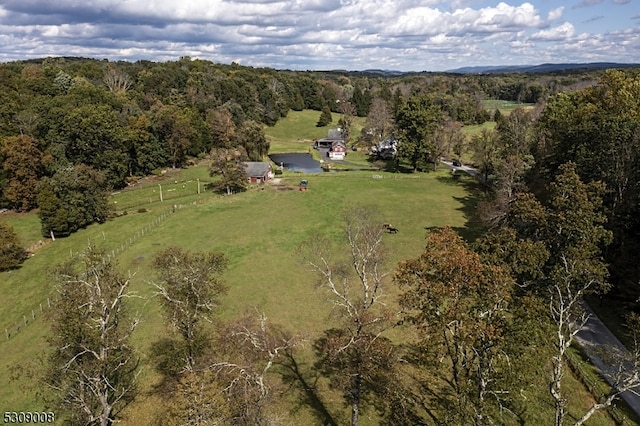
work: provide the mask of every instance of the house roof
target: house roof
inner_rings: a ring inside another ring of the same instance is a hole
[[[266,162],[245,162],[246,171],[249,177],[262,177],[266,175],[271,169],[270,163]]]

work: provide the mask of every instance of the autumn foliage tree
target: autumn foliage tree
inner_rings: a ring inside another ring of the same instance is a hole
[[[0,158],[4,158],[2,165],[7,181],[6,187],[4,190],[4,196],[11,204],[16,209],[20,211],[28,211],[37,207],[36,188],[40,179],[44,174],[44,156],[38,147],[36,142],[30,136],[24,135],[5,138],[0,146]]]
[[[405,322],[416,327],[419,338],[415,357],[417,364],[427,368],[423,385],[428,391],[422,395],[433,395],[432,399],[421,402],[426,406],[431,407],[437,422],[448,424],[489,424],[497,420],[497,416],[508,392],[502,379],[508,372],[508,355],[506,351],[510,318],[509,309],[515,286],[506,268],[486,263],[449,227],[431,232],[428,236],[425,250],[418,258],[401,262],[394,278],[403,290],[400,300]],[[439,379],[434,386],[426,383],[433,382],[427,377],[429,373],[435,374]]]

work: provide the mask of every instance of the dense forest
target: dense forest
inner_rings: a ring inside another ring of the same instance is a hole
[[[487,402],[501,387],[516,389],[518,377],[500,376],[504,353],[527,362],[542,342],[541,335],[523,337],[526,330],[554,327],[560,341],[552,348],[554,375],[549,389],[556,407],[556,425],[562,425],[566,400],[560,386],[563,356],[572,341],[576,302],[587,293],[632,314],[640,296],[640,268],[636,259],[640,244],[640,73],[637,69],[533,74],[462,75],[435,73],[387,74],[380,72],[305,72],[217,64],[185,57],[175,62],[114,62],[77,58],[50,58],[0,64],[0,207],[23,212],[37,209],[45,237],[65,236],[110,215],[105,194],[165,168],[185,167],[220,152],[242,152],[242,159],[261,161],[269,151],[263,128],[274,125],[291,111],[337,112],[350,145],[368,148],[391,136],[398,140],[398,154],[388,163],[408,173],[428,170],[443,157],[471,156],[485,194],[477,212],[484,234],[473,242],[464,241],[448,227],[429,234],[425,253],[401,263],[393,279],[404,292],[400,299],[406,324],[413,324],[424,351],[409,360],[416,366],[431,366],[441,356],[453,370],[450,393],[434,397],[451,409],[451,418],[438,418],[443,423],[484,424],[504,406],[523,408],[507,397],[497,396],[498,405]],[[330,358],[325,367],[327,376],[352,369],[354,378],[335,385],[344,388],[356,420],[360,399],[407,408],[387,413],[390,422],[419,424],[430,418],[430,396],[397,389],[388,376],[397,366],[388,363],[395,349],[378,328],[391,319],[376,302],[377,279],[364,265],[377,263],[379,231],[369,211],[353,209],[345,217],[357,277],[367,292],[359,309],[335,287],[328,263],[314,263],[324,246],[307,246],[308,260],[346,308],[351,326],[329,330],[318,348]],[[224,257],[186,253],[170,247],[156,259],[166,316],[175,322],[180,338],[167,342],[160,364],[171,389],[201,386],[206,377],[193,373],[209,354],[196,325],[205,315],[197,304],[184,316],[180,277],[194,274],[192,291],[201,284],[213,301],[225,290],[216,277],[227,267]],[[121,290],[113,296],[113,307],[120,302],[127,283],[106,264],[89,257],[85,267]],[[27,255],[12,242],[12,229],[2,226],[0,237],[7,241],[6,269],[15,268]],[[507,115],[487,109],[485,101],[494,99],[535,104],[534,108],[519,108]],[[54,323],[62,327],[87,315],[70,304]],[[253,324],[243,327],[254,347],[240,356],[247,356],[261,344],[257,334],[265,325]],[[225,406],[225,410],[258,419],[260,406]],[[495,126],[468,137],[459,128],[495,120]],[[367,117],[359,138],[349,136],[352,117]],[[550,306],[550,324],[535,325],[540,312]],[[130,362],[131,354],[125,345],[118,346],[122,365]],[[71,269],[62,270],[63,283],[80,281]],[[208,383],[203,391],[218,396],[220,383]],[[82,297],[70,284],[69,302]],[[533,368],[520,370],[523,377],[540,373]],[[185,365],[168,358],[174,350]],[[358,255],[364,247],[371,252],[371,259]],[[260,389],[253,388],[251,397],[260,400]],[[286,342],[275,351],[289,350]]]

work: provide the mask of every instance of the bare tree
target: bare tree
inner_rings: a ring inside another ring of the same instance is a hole
[[[387,104],[387,102],[377,97],[373,102],[365,123],[365,129],[368,131],[371,138],[370,145],[376,145],[385,138],[393,127],[393,118]]]
[[[291,350],[301,341],[269,323],[263,312],[259,317],[249,314],[229,323],[218,336],[218,353],[216,357],[227,360],[215,362],[206,369],[214,372],[217,380],[222,387],[230,408],[230,421],[235,424],[273,424],[273,415],[268,412],[269,403],[272,402],[274,385],[267,377],[271,369],[281,357],[291,353]]]
[[[219,297],[226,292],[226,287],[218,277],[226,267],[227,261],[221,253],[192,253],[184,250],[179,247],[169,247],[158,254],[155,259],[154,265],[159,275],[161,284],[154,284],[157,290],[157,295],[161,297],[165,314],[170,324],[182,338],[186,347],[184,367],[188,370],[193,370],[200,347],[200,339],[207,338],[200,333],[202,321],[211,322],[215,309],[219,304]]]
[[[125,300],[132,295],[128,291],[129,281],[115,270],[115,266],[102,252],[90,247],[83,255],[84,267],[79,273],[73,261],[68,262],[59,267],[55,275],[58,283],[59,299],[49,314],[53,332],[50,341],[55,350],[49,358],[46,381],[53,391],[56,404],[64,411],[68,411],[73,424],[88,424],[105,426],[113,424],[124,407],[133,400],[136,394],[136,383],[138,358],[128,342],[138,323],[137,319],[127,322]]]
[[[610,366],[600,373],[607,379],[611,386],[607,393],[600,402],[595,402],[573,426],[583,425],[597,411],[608,407],[625,392],[631,391],[637,394],[640,387],[640,317],[636,314],[631,314],[627,319],[627,325],[632,343],[631,349],[627,350],[623,347],[618,348],[608,347],[600,348],[596,353],[601,360]]]
[[[344,215],[344,227],[349,253],[343,262],[332,260],[331,245],[326,239],[319,237],[304,246],[305,260],[320,277],[322,287],[326,289],[334,306],[345,321],[339,328],[328,330],[325,338],[320,340],[317,345],[321,351],[327,355],[326,362],[330,365],[339,385],[345,389],[345,394],[351,405],[351,425],[358,425],[361,401],[364,392],[375,388],[384,382],[385,373],[392,374],[392,363],[393,351],[387,340],[380,336],[391,316],[382,303],[383,287],[388,272],[384,270],[385,254],[383,243],[383,228],[374,209],[363,206],[359,206],[347,210]]]
[[[555,426],[562,426],[565,413],[566,399],[563,394],[561,385],[564,374],[564,363],[566,352],[573,342],[576,335],[584,326],[588,320],[588,316],[581,307],[582,296],[595,281],[591,279],[582,285],[576,287],[575,278],[575,270],[576,264],[563,255],[561,272],[550,289],[550,295],[549,304],[551,316],[554,322],[556,335],[554,344],[555,353],[552,359],[552,379],[549,389],[555,405]]]
[[[126,73],[122,71],[118,71],[110,67],[105,73],[104,77],[104,81],[109,90],[115,93],[126,92],[130,88],[132,84],[132,80]]]

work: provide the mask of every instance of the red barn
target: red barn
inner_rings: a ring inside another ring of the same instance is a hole
[[[268,162],[245,162],[246,171],[249,177],[250,183],[263,183],[270,179],[274,177],[271,164]]]

